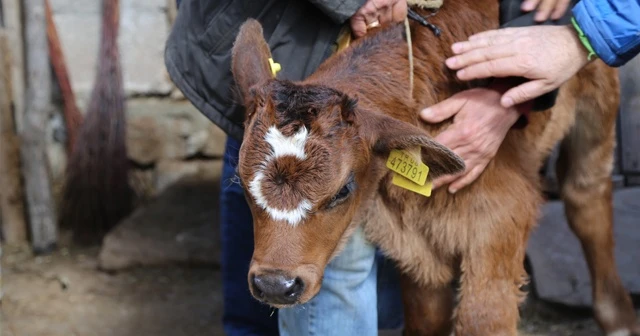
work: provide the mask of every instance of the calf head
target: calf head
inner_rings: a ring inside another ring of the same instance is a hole
[[[464,168],[463,162],[449,150],[434,141],[417,127],[360,107],[354,98],[328,86],[288,82],[272,78],[269,64],[270,50],[263,38],[261,25],[256,21],[250,19],[241,28],[232,52],[232,70],[246,109],[245,134],[239,156],[238,174],[253,216],[255,247],[248,278],[251,291],[255,298],[276,307],[283,307],[306,302],[319,292],[325,266],[338,251],[355,225],[353,219],[360,205],[376,193],[378,181],[384,174],[382,162],[391,149],[399,149],[421,147],[425,163],[430,166],[430,177],[457,172]]]

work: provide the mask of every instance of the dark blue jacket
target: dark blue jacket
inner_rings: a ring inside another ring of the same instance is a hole
[[[576,21],[589,41],[595,53],[609,66],[622,66],[640,52],[640,0],[582,0],[573,7],[572,12]]]

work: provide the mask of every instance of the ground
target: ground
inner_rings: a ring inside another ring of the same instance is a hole
[[[92,336],[152,336],[223,335],[220,320],[222,309],[220,270],[214,267],[183,267],[175,266],[138,268],[111,274],[97,270],[98,248],[76,248],[66,246],[48,256],[34,257],[24,253],[5,251],[3,267],[4,295],[2,302],[2,336],[69,336],[73,335]],[[522,335],[530,336],[537,335],[598,335],[598,331],[589,311],[557,307],[534,299],[530,298],[523,308]],[[391,336],[399,333],[386,333]]]
[[[96,270],[98,249],[73,249],[63,248],[51,256],[31,258],[18,255],[6,255],[3,270],[4,284],[2,336],[138,336],[153,335],[157,336],[222,335],[220,320],[222,306],[219,270],[209,268],[182,268],[178,267],[142,268],[116,274],[109,274]]]

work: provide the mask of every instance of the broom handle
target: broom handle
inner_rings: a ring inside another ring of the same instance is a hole
[[[100,49],[100,61],[107,61],[111,63],[115,60],[119,59],[118,50],[117,39],[119,31],[119,0],[103,0],[102,36]],[[108,71],[112,69],[104,69]]]
[[[76,141],[78,128],[83,119],[77,106],[74,92],[71,86],[63,52],[53,17],[49,0],[45,0],[45,13],[47,24],[47,33],[49,44],[50,59],[62,94],[64,105],[64,114],[67,130],[67,154],[72,153]]]

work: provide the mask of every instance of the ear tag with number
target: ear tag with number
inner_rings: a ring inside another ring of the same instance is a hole
[[[389,157],[386,163],[387,168],[408,179],[421,186],[425,184],[429,169],[419,158],[419,155],[406,150],[391,150]]]
[[[432,182],[426,183],[429,170],[428,166],[421,162],[420,148],[419,147],[415,150],[392,150],[386,163],[387,168],[395,172],[392,182],[395,185],[410,190],[428,197],[431,195]]]

